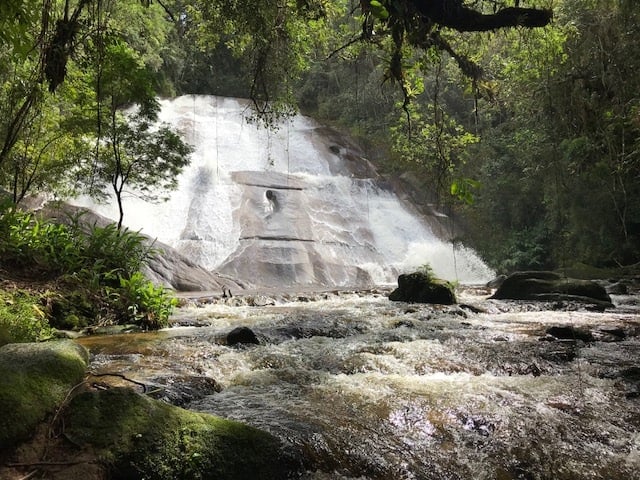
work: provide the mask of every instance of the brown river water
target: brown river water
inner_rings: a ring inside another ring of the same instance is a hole
[[[173,327],[153,333],[92,336],[78,340],[92,352],[91,372],[117,374],[145,385],[148,394],[183,407],[246,422],[274,434],[305,460],[307,471],[303,479],[499,479],[640,479],[640,303],[638,295],[613,297],[618,308],[602,312],[589,311],[579,306],[489,300],[486,289],[466,287],[459,294],[460,305],[447,307],[390,302],[386,291],[330,292],[286,297],[256,295],[213,301],[208,298],[188,301],[172,315]],[[258,345],[227,346],[226,337],[230,330],[240,326],[250,327],[260,340]],[[96,377],[95,382],[121,382],[141,388],[118,377]],[[546,333],[550,327],[567,327],[553,330],[557,337]]]

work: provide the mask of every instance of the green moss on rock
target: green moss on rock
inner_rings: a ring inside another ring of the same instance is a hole
[[[23,290],[12,290],[8,291],[0,288],[0,346],[8,343],[31,342],[39,341],[50,336],[51,330],[41,300],[38,296]]]
[[[65,434],[76,444],[90,447],[100,455],[112,470],[113,477],[124,480],[129,479],[166,480],[179,478],[184,480],[197,479],[241,480],[274,479],[284,479],[299,468],[299,463],[284,453],[278,440],[270,434],[240,423],[205,414],[185,410],[144,396],[124,388],[115,388],[106,391],[88,392],[74,398],[67,411]]]
[[[455,288],[450,282],[435,278],[427,272],[420,271],[408,274],[401,274],[398,278],[398,287],[389,296],[389,300],[416,303],[422,303],[451,305],[456,303]]]
[[[64,400],[71,388],[82,381],[87,367],[88,353],[86,349],[72,341],[64,340],[41,343],[8,344],[0,348],[0,413],[0,448],[6,448],[28,437],[47,414],[55,410]]]

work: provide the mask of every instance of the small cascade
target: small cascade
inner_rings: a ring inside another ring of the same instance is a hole
[[[472,250],[453,246],[437,238],[426,219],[415,214],[381,180],[359,150],[346,139],[309,118],[299,115],[284,121],[277,130],[269,130],[247,120],[250,110],[248,102],[239,99],[210,96],[184,96],[162,101],[160,119],[174,126],[195,149],[191,163],[181,174],[178,187],[166,203],[150,204],[132,197],[125,199],[124,224],[168,244],[204,267],[242,280],[253,286],[296,287],[360,287],[395,283],[398,274],[428,264],[442,278],[468,283],[485,282],[494,275]],[[77,202],[111,218],[117,218],[116,205],[95,205],[86,200]]]

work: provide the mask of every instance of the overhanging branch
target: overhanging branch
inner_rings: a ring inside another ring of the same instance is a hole
[[[531,8],[510,7],[504,8],[492,14],[485,14],[464,6],[460,0],[414,0],[407,3],[413,4],[416,10],[427,19],[436,24],[454,29],[461,32],[480,32],[515,27],[536,28],[543,27],[550,23],[552,16],[552,10]]]

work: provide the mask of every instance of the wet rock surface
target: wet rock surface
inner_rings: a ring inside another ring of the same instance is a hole
[[[594,305],[596,309],[601,310],[614,307],[610,297],[605,288],[593,281],[568,278],[554,272],[538,271],[516,272],[504,279],[491,298],[498,299],[535,300],[559,302],[576,302]]]
[[[230,346],[252,344],[256,345],[260,343],[260,342],[255,333],[251,329],[247,327],[241,326],[242,327],[237,327],[227,334],[226,339],[226,344]]]
[[[182,406],[188,403],[219,392],[223,389],[214,379],[200,375],[192,375],[176,376],[168,375],[152,378],[146,386],[150,397],[178,406]]]
[[[588,330],[585,329],[575,328],[571,326],[564,325],[562,326],[554,326],[547,328],[546,333],[557,339],[566,340],[580,340],[584,342],[593,342],[594,338],[593,334]]]

